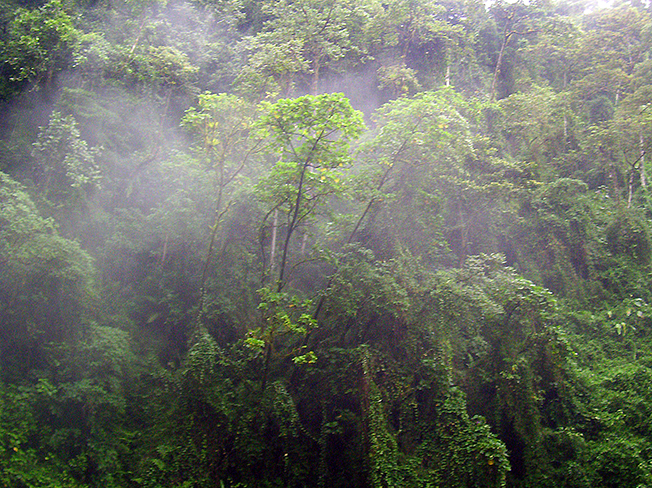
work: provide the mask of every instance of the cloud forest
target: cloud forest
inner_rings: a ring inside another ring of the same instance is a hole
[[[637,0],[600,6],[589,1],[371,0],[4,0],[0,5],[0,488],[53,488],[643,488],[652,484],[652,155],[652,7]]]

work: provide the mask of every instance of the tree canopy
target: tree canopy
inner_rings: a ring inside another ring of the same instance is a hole
[[[649,4],[631,1],[600,8],[587,1],[365,0],[5,0],[0,9],[0,485],[10,487],[123,488],[349,487],[638,488],[652,485],[652,206],[648,152],[652,141],[652,20]]]

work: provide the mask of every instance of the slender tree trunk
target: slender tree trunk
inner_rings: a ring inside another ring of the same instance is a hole
[[[267,343],[265,351],[265,358],[262,375],[261,386],[261,395],[265,391],[267,383],[268,376],[271,358],[272,351],[272,347],[270,343]]]
[[[404,139],[401,145],[395,153],[387,169],[381,178],[376,188],[377,193],[382,189],[388,178],[391,171],[395,165],[411,137]],[[361,215],[357,221],[355,226],[346,241],[346,244],[350,244],[353,240],[363,222],[366,218],[377,198],[372,196]],[[322,295],[313,314],[313,319],[317,319],[324,304],[326,299],[326,295]],[[325,289],[329,288],[332,283],[335,274],[334,272],[330,277]],[[410,135],[417,129],[420,124],[420,120],[414,127]],[[310,334],[308,331],[304,345],[308,342]]]
[[[642,132],[639,137],[640,159],[640,178],[642,188],[647,188],[647,180],[645,168],[645,154],[646,154],[643,135],[642,136]]]
[[[568,149],[568,123],[566,111],[564,111],[563,122],[564,147],[564,149]],[[563,88],[565,91],[567,84],[567,71],[564,70],[563,77]]]
[[[311,85],[311,95],[316,96],[318,92],[319,87],[320,73],[320,60],[318,59],[314,61],[313,75]]]
[[[511,32],[507,32],[508,28],[508,24],[506,24],[504,33],[503,40],[496,65],[493,76],[490,94],[490,101],[494,101],[496,97],[496,90],[497,80],[502,67],[502,63],[506,47],[512,34]]]
[[[322,131],[315,141],[306,159],[301,165],[301,171],[297,188],[297,195],[293,207],[291,220],[290,220],[283,246],[281,261],[279,267],[279,277],[277,287],[277,292],[281,291],[284,285],[286,267],[289,248],[292,236],[299,220],[299,214],[302,203],[303,188],[305,180],[306,174],[310,169],[310,164],[315,151],[319,143],[324,136],[324,131]]]
[[[213,255],[219,228],[224,216],[230,208],[230,202],[224,203],[225,195],[225,190],[227,186],[245,166],[250,156],[258,145],[246,152],[243,157],[241,165],[227,177],[226,166],[226,153],[222,154],[219,159],[218,172],[219,172],[218,193],[215,208],[215,217],[211,232],[208,249],[203,264],[200,285],[200,292],[196,320],[198,327],[202,327],[202,317],[206,291],[205,290],[208,272]],[[226,239],[222,248],[222,253],[226,252]],[[213,155],[210,162],[214,162]]]
[[[450,66],[451,60],[450,61],[451,56],[450,53],[451,49],[447,45],[445,60],[446,64],[445,85],[446,87],[450,86],[450,78],[451,70]]]
[[[167,232],[165,236],[163,248],[162,253],[160,265],[162,269],[164,265],[166,260],[167,255],[167,251],[169,239],[169,232]]]
[[[291,219],[286,233],[286,237],[283,246],[281,261],[279,267],[279,277],[277,287],[277,292],[281,291],[284,285],[285,273],[290,242],[298,221],[300,207],[302,202],[302,195],[305,176],[310,161],[310,157],[303,163],[297,190],[297,196],[295,201]]]
[[[305,232],[302,237],[301,248],[300,253],[301,255],[305,255],[305,251],[307,243],[307,238],[308,236]]]
[[[273,275],[274,271],[275,263],[275,256],[277,236],[278,220],[278,208],[274,212],[272,228],[272,232],[270,248],[270,275]]]

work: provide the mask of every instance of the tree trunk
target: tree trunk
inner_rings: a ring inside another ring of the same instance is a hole
[[[506,23],[505,30],[503,40],[494,72],[491,88],[490,97],[490,101],[495,101],[496,95],[496,91],[497,79],[502,67],[502,63],[506,47],[513,33],[511,32],[507,33],[508,25]]]
[[[272,232],[270,248],[270,275],[273,275],[274,270],[275,258],[275,254],[277,237],[278,219],[278,209],[274,210],[274,214],[272,228]]]
[[[297,189],[297,196],[295,201],[291,220],[288,226],[285,240],[283,246],[281,261],[279,267],[279,277],[277,287],[277,292],[281,292],[284,285],[285,273],[290,242],[298,221],[299,213],[302,197],[303,186],[310,159],[309,157],[303,164]]]
[[[647,181],[645,169],[645,155],[646,153],[645,148],[644,139],[641,133],[639,139],[640,157],[640,161],[639,165],[640,173],[640,181],[643,188],[647,188]]]

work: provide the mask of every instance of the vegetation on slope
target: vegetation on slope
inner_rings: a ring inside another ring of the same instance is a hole
[[[647,5],[631,2],[600,10],[581,2],[375,1],[5,0],[0,9],[0,485],[10,487],[559,487],[652,487],[652,295],[650,286],[652,250],[647,152],[652,138],[652,19]]]

